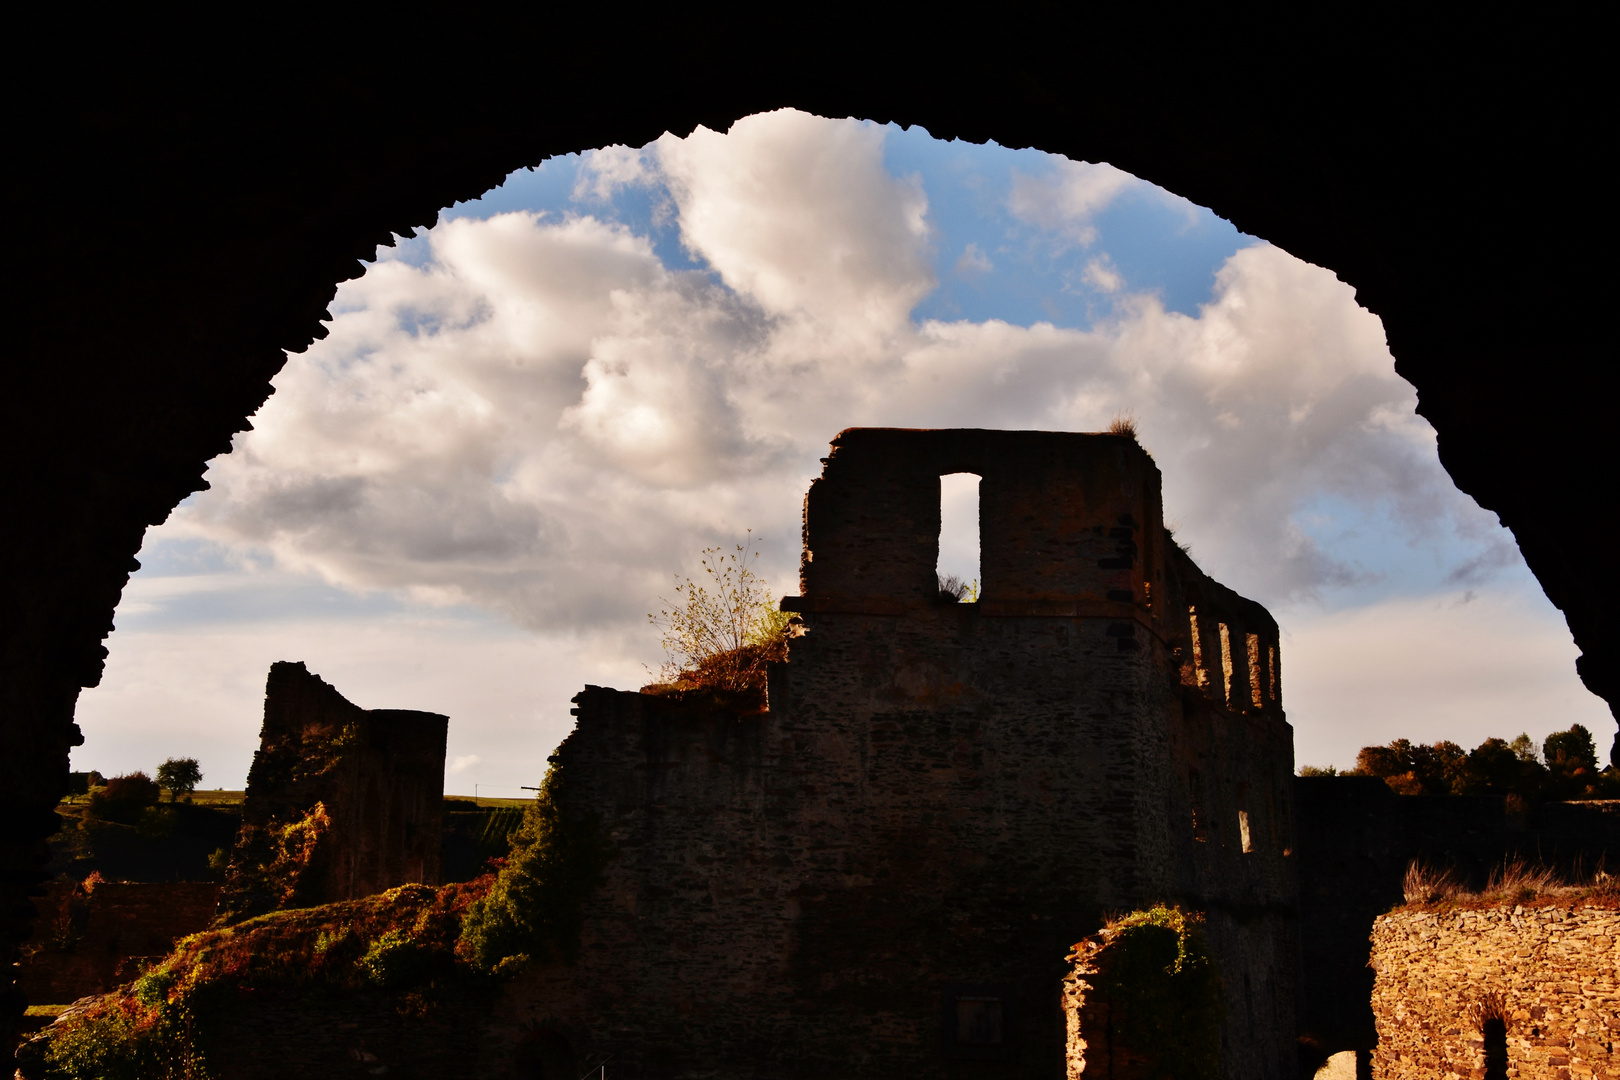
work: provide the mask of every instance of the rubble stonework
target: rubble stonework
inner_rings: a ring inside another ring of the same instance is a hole
[[[140,963],[166,955],[178,939],[205,929],[213,917],[221,886],[211,882],[95,882],[87,891],[75,881],[51,882],[35,903],[42,930],[20,964],[18,980],[32,1002],[67,1003],[88,995],[102,993],[138,974]],[[58,921],[66,918],[70,901],[82,906],[82,926],[56,947],[46,943]]]
[[[367,710],[357,707],[301,663],[276,662],[268,674],[261,745],[252,762],[243,804],[243,828],[224,906],[240,905],[242,846],[259,831],[287,826],[323,806],[325,818],[301,869],[306,879],[296,883],[300,906],[366,897],[405,883],[439,884],[442,858],[443,775],[448,719],[442,715],[411,710]]]
[[[1067,1038],[1060,998],[1071,943],[1101,928],[1106,914],[1169,899],[1207,914],[1206,935],[1225,985],[1224,1072],[1234,1078],[1292,1077],[1296,954],[1291,730],[1281,710],[1277,627],[1265,610],[1205,577],[1163,529],[1158,468],[1132,437],[1067,433],[853,429],[841,434],[806,500],[801,595],[782,601],[803,622],[769,681],[769,710],[746,715],[668,698],[589,687],[576,698],[578,726],[555,754],[563,813],[601,821],[616,851],[585,919],[577,963],[540,965],[517,979],[494,1018],[497,1039],[565,1044],[581,1068],[609,1053],[625,1075],[745,1077],[1062,1075]],[[940,603],[936,577],[941,475],[964,470],[980,475],[982,587],[978,603]]]
[[[1376,917],[1404,903],[1403,878],[1410,861],[1449,869],[1474,890],[1485,888],[1492,873],[1513,862],[1550,867],[1568,880],[1581,880],[1593,868],[1620,861],[1620,801],[1546,802],[1521,816],[1506,813],[1503,796],[1398,796],[1377,776],[1296,777],[1302,967],[1298,1023],[1301,1036],[1326,1054],[1348,1049],[1368,1054],[1378,1038],[1370,1000],[1375,976],[1369,966],[1369,942]]]
[[[1403,909],[1379,917],[1374,925],[1371,963],[1376,972],[1372,1000],[1379,1036],[1372,1063],[1377,1080],[1452,1080],[1490,1076],[1486,1066],[1487,1041],[1477,1016],[1488,995],[1497,994],[1505,1017],[1506,1071],[1497,1075],[1552,1080],[1617,1080],[1620,1071],[1620,912],[1611,907],[1556,904],[1530,906],[1510,905],[1437,911]]]

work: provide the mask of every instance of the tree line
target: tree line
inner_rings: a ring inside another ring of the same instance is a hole
[[[1364,746],[1358,753],[1355,768],[1341,773],[1333,767],[1302,767],[1300,776],[1360,775],[1381,777],[1398,795],[1503,795],[1526,806],[1549,800],[1620,798],[1620,769],[1600,769],[1593,735],[1585,726],[1579,724],[1548,736],[1539,748],[1526,732],[1511,740],[1491,737],[1469,752],[1450,740],[1425,745],[1398,738],[1384,746]]]

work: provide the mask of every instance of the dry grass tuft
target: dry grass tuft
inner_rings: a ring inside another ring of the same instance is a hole
[[[1530,899],[1566,885],[1552,868],[1528,864],[1519,858],[1505,862],[1492,872],[1482,895],[1507,900]]]
[[[1586,874],[1578,861],[1567,873],[1515,857],[1506,860],[1491,873],[1483,889],[1473,890],[1450,868],[1438,868],[1414,859],[1408,866],[1402,884],[1407,904],[1426,905],[1451,901],[1472,905],[1526,904],[1537,900],[1592,903],[1604,906],[1620,906],[1620,877],[1607,872],[1601,858],[1593,874]]]
[[[1414,859],[1408,866],[1403,879],[1403,894],[1408,903],[1427,904],[1464,895],[1467,890],[1451,868],[1439,868]]]
[[[1109,434],[1125,436],[1135,439],[1138,435],[1137,424],[1133,412],[1125,411],[1115,415],[1105,430]]]

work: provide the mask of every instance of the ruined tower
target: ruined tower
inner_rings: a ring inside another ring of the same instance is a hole
[[[959,1076],[1054,1077],[1065,1071],[1064,955],[1112,913],[1167,900],[1202,911],[1226,992],[1223,1067],[1232,1078],[1292,1077],[1297,942],[1291,820],[1292,736],[1281,709],[1277,626],[1264,609],[1207,578],[1163,529],[1158,468],[1131,436],[970,430],[851,429],[840,434],[806,498],[800,595],[781,601],[798,619],[787,662],[771,669],[768,711],[749,714],[589,686],[577,699],[578,727],[557,752],[564,812],[599,819],[615,846],[604,884],[587,912],[577,961],[538,967],[515,983],[498,1023],[593,1059],[611,1052],[627,1075],[750,1077]],[[942,603],[936,579],[942,474],[979,475],[982,586],[977,603]]]
[[[223,908],[244,915],[293,902],[301,906],[368,896],[407,882],[437,885],[441,873],[443,783],[448,717],[414,710],[366,710],[354,705],[302,663],[273,663],[267,679],[261,745],[251,764],[243,807],[243,826]],[[275,834],[307,818],[319,804],[325,819],[291,841]],[[259,881],[254,873],[272,868],[279,881]],[[250,841],[263,850],[245,850]],[[242,896],[244,889],[264,896]]]

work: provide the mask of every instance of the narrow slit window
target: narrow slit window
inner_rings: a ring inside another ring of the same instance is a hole
[[[979,476],[971,473],[954,473],[941,476],[941,523],[937,569],[941,601],[949,595],[962,602],[974,602],[978,599],[980,584],[980,555]]]
[[[1191,641],[1196,684],[1200,689],[1207,689],[1210,680],[1208,671],[1205,661],[1198,616],[1197,609],[1194,605],[1188,609],[1189,613],[1191,636]]]
[[[1508,1073],[1507,1023],[1505,1017],[1498,1015],[1491,1015],[1484,1019],[1481,1025],[1484,1055],[1485,1075],[1486,1080],[1506,1080]]]
[[[1230,629],[1224,622],[1219,624],[1219,634],[1223,680],[1223,701],[1229,706],[1234,705],[1233,690],[1233,681],[1234,669]]]
[[[1197,769],[1189,770],[1188,778],[1189,782],[1189,797],[1194,839],[1201,841],[1205,839],[1203,808],[1203,795],[1201,777]]]
[[[1251,703],[1256,710],[1264,707],[1259,634],[1249,633],[1246,638]]]
[[[1269,682],[1269,699],[1274,705],[1278,700],[1278,672],[1277,667],[1278,661],[1277,648],[1274,644],[1268,647],[1268,661],[1267,670]]]

